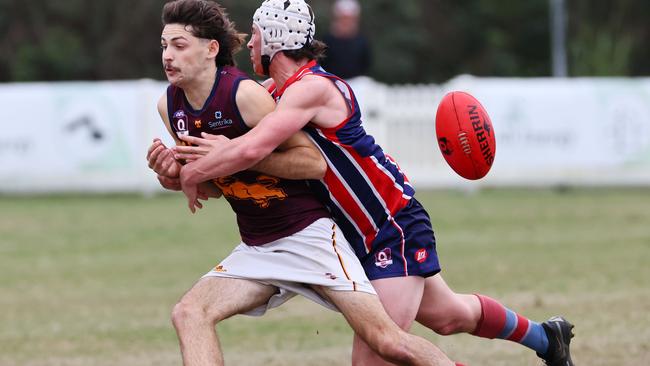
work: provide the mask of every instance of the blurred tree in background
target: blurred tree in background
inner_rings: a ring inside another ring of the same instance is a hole
[[[361,0],[363,8],[363,30],[372,42],[374,59],[371,77],[387,83],[418,83],[443,82],[459,74],[471,74],[479,76],[549,76],[551,72],[550,51],[549,8],[548,0]],[[0,78],[0,82],[23,81],[132,79],[145,78],[164,79],[160,64],[159,36],[161,30],[160,15],[164,0],[63,0],[0,0]],[[650,0],[606,0],[598,2],[587,0],[566,0],[568,23],[568,55],[570,76],[620,76],[649,75],[650,40]],[[252,14],[262,0],[221,0],[221,4],[225,6],[241,31],[249,32]],[[332,0],[310,0],[317,15],[317,39],[328,27]],[[245,71],[251,71],[246,50],[238,55],[239,64]]]
[[[569,44],[570,74],[574,76],[644,75],[650,75],[650,64],[647,60],[650,56],[650,1],[644,0],[625,0],[594,2],[585,0],[579,1],[572,1],[568,0],[568,13],[572,15],[569,23],[571,39]]]

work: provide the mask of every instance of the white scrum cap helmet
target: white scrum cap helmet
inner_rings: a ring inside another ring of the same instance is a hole
[[[314,15],[310,6],[303,0],[265,0],[259,8],[255,11],[253,18],[253,23],[258,26],[261,34],[261,48],[262,62],[265,68],[265,73],[269,74],[267,69],[270,62],[277,52],[284,50],[295,50],[300,49],[309,44],[314,38],[315,30]]]

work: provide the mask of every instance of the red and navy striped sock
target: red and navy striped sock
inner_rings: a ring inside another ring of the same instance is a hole
[[[546,354],[548,347],[548,338],[541,324],[530,320],[512,311],[490,297],[476,294],[481,304],[482,309],[482,313],[476,329],[472,334],[481,337],[492,339],[496,338],[509,340],[523,345],[534,350],[540,354]]]

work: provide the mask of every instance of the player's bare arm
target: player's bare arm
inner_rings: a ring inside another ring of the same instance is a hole
[[[327,170],[327,164],[321,153],[307,136],[304,132],[298,132],[285,142],[275,151],[249,169],[287,179],[323,179]]]
[[[321,153],[304,132],[299,131],[281,144],[275,151],[248,169],[287,179],[321,179],[326,171],[327,165]],[[241,81],[236,97],[236,101],[242,117],[249,127],[254,127],[269,113],[275,108],[275,103],[264,87],[251,80]],[[190,146],[182,148],[188,152],[178,156],[190,161],[194,161],[206,154],[216,145],[223,143],[227,138],[220,136],[204,135],[204,140],[188,137],[185,141],[194,146]]]
[[[315,113],[310,122],[324,128],[331,128],[335,127],[348,117],[350,113],[349,107],[340,91],[331,80],[315,75],[308,75],[295,84],[284,93],[283,99],[288,98],[296,98],[297,90],[293,87],[300,82],[301,90],[312,90],[313,98],[317,98],[317,109],[313,112]]]
[[[243,80],[240,83],[235,96],[235,102],[246,125],[251,128],[257,125],[264,117],[275,109],[275,103],[272,97],[264,87],[252,80]]]
[[[321,153],[307,136],[305,132],[298,132],[283,143],[272,153],[256,164],[248,169],[281,178],[298,180],[305,179],[323,179],[327,170],[327,163]],[[192,153],[182,154],[183,158],[188,162],[193,162],[203,157],[215,147],[223,143],[229,139],[221,135],[213,135],[202,132],[202,138],[198,138],[189,136],[183,140],[191,144]]]
[[[321,179],[325,173],[327,165],[321,153],[303,131],[299,131],[281,144],[277,150],[249,169],[286,179]],[[236,102],[242,116],[249,127],[255,127],[264,117],[275,109],[276,105],[265,86],[259,84],[251,80],[242,81],[236,96]]]
[[[231,140],[221,140],[221,144],[215,144],[212,149],[205,157],[184,166],[181,171],[181,180],[183,187],[188,187],[202,181],[232,174],[236,172],[250,168],[274,151],[279,145],[301,129],[316,117],[325,121],[327,102],[326,98],[329,87],[334,87],[325,80],[318,80],[314,78],[309,78],[295,83],[288,89],[274,111],[269,114],[260,121],[258,126],[242,136]],[[192,149],[187,147],[178,146],[173,149],[178,153],[176,157],[183,157],[185,153],[191,153]],[[196,141],[182,137],[187,143]],[[327,127],[333,127],[337,122],[333,121]]]

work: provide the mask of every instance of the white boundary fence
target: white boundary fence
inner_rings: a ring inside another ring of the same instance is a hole
[[[386,86],[364,78],[351,81],[360,99],[366,128],[400,164],[417,187],[458,187],[470,189],[486,186],[612,185],[650,185],[650,78],[512,79],[461,76],[443,85]],[[100,82],[0,84],[0,106],[2,113],[0,143],[0,193],[79,192],[156,192],[160,189],[154,176],[147,168],[145,159],[146,149],[154,137],[159,136],[170,142],[155,108],[157,100],[164,92],[166,84],[158,81],[143,80],[119,82]],[[467,91],[479,99],[489,112],[496,132],[497,146],[496,158],[492,171],[483,180],[470,182],[456,176],[442,159],[435,137],[434,118],[438,103],[444,94],[452,90]]]

